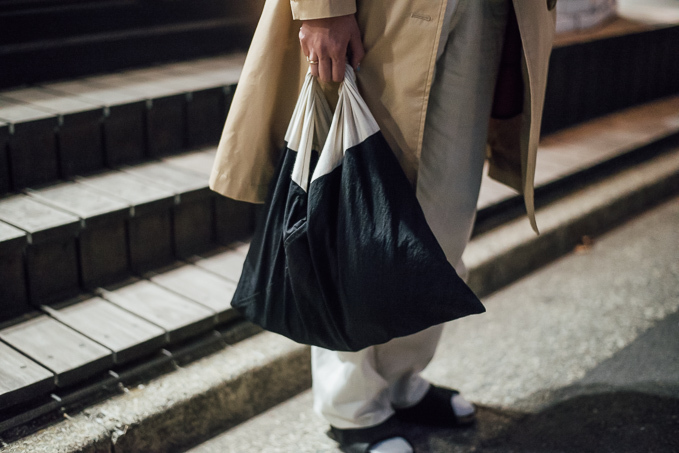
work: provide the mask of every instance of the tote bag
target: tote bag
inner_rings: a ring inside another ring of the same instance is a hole
[[[450,265],[427,223],[414,191],[357,89],[354,70],[347,66],[344,82],[340,86],[338,104],[333,114],[315,78],[307,74],[286,135],[286,146],[261,217],[256,228],[232,304],[244,317],[267,330],[281,334],[298,342],[341,351],[355,351],[458,318],[485,311],[483,305]]]

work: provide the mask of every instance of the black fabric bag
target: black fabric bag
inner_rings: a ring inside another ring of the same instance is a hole
[[[433,325],[485,311],[483,305],[452,268],[427,224],[412,187],[357,90],[353,70],[348,66],[336,109],[330,126],[331,111],[315,79],[308,73],[286,136],[286,149],[250,247],[232,304],[250,321],[299,342],[334,350],[353,351],[417,332]],[[319,157],[315,143],[315,138],[325,143]]]

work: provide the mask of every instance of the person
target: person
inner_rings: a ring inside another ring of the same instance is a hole
[[[489,161],[489,175],[523,194],[530,223],[534,229],[533,184],[538,139],[555,18],[555,0],[370,0],[267,0],[246,61],[223,132],[209,186],[229,198],[262,203],[278,157],[271,150],[280,149],[301,82],[308,69],[323,82],[341,82],[347,60],[356,70],[359,89],[414,188],[427,220],[451,264],[464,279],[466,270],[460,257],[471,235],[484,162]],[[312,369],[314,408],[331,424],[329,433],[345,452],[410,453],[414,448],[402,431],[402,421],[439,426],[467,425],[475,421],[475,407],[455,390],[430,384],[420,374],[432,358],[443,329],[441,325],[356,352],[341,352],[312,347]]]

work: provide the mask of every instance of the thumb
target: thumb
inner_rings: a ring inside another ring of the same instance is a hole
[[[361,41],[360,34],[357,33],[352,35],[349,43],[349,47],[351,52],[351,59],[350,63],[353,69],[357,69],[363,59],[365,55],[365,50]]]

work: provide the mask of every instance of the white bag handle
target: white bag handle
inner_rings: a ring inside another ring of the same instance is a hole
[[[329,173],[340,165],[347,150],[361,143],[374,134],[379,131],[379,126],[359,93],[353,68],[347,63],[345,71],[345,77],[339,89],[339,98],[330,129],[318,162],[312,177],[312,181]]]
[[[288,148],[298,153],[291,177],[304,191],[308,191],[309,172],[312,152],[314,148],[318,150],[327,136],[332,115],[330,107],[319,85],[309,71],[307,74],[295,107],[294,112],[285,136]]]
[[[291,179],[304,190],[308,191],[309,172],[312,150],[322,143],[324,144],[319,160],[312,177],[312,181],[330,172],[342,162],[345,151],[361,143],[380,129],[358,91],[354,69],[347,63],[345,71],[345,78],[339,89],[339,99],[333,115],[326,99],[315,78],[308,71],[285,137],[288,148],[298,152]]]

